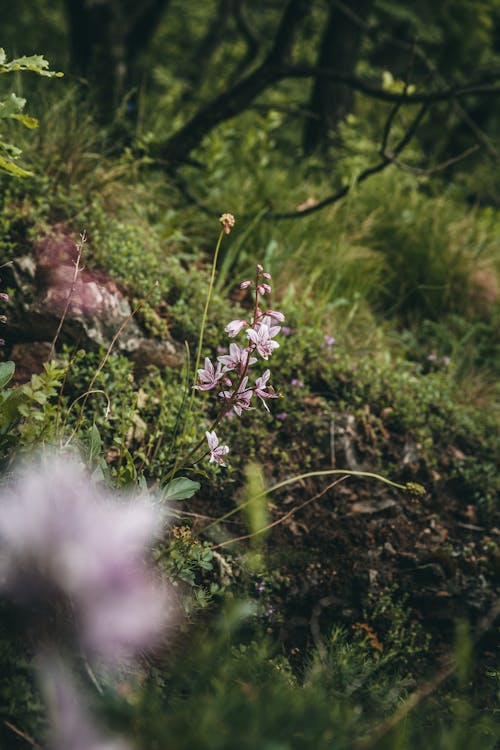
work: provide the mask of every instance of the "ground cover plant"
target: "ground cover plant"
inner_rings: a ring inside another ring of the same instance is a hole
[[[123,0],[94,6],[72,2],[49,4],[41,24],[38,5],[29,2],[5,18],[4,29],[6,88],[0,136],[11,165],[0,174],[1,351],[0,374],[0,747],[68,750],[183,748],[388,748],[497,748],[500,742],[498,645],[500,540],[498,502],[499,351],[497,121],[498,10],[494,2],[437,7],[386,2],[324,3],[157,2],[134,10]],[[59,81],[29,75],[49,70],[40,50],[66,75]],[[35,130],[21,112],[21,93],[39,122]]]

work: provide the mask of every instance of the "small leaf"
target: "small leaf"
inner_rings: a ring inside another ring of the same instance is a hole
[[[173,501],[186,499],[192,497],[200,488],[200,483],[184,477],[179,477],[174,479],[162,489],[162,499],[168,501]]]
[[[98,459],[102,451],[102,440],[98,429],[94,421],[92,427],[88,431],[87,435],[89,443],[89,459],[92,463],[92,461]]]
[[[14,373],[15,369],[15,363],[11,361],[0,363],[0,388],[3,388],[11,379]]]
[[[39,127],[39,122],[37,118],[28,115],[18,114],[16,115],[12,115],[11,119],[15,119],[19,121],[26,127],[30,129],[35,129]]]
[[[31,172],[20,167],[14,163],[6,159],[0,155],[0,169],[10,173],[16,176],[23,177],[33,176],[33,172]]]

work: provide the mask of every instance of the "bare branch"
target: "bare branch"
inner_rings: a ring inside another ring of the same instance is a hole
[[[371,98],[392,103],[399,103],[407,105],[416,104],[429,104],[454,100],[471,96],[484,96],[500,94],[500,84],[493,84],[487,81],[480,81],[463,86],[448,87],[426,93],[398,93],[381,88],[373,82],[354,76],[344,75],[328,69],[305,65],[282,67],[279,73],[279,79],[296,78],[325,77],[337,82],[347,85]]]
[[[396,157],[403,151],[415,134],[423,118],[428,110],[428,104],[423,104],[419,109],[417,113],[401,139],[392,151],[384,150],[381,154],[381,161],[375,165],[362,171],[355,180],[340,188],[337,192],[313,205],[301,211],[285,212],[271,212],[265,216],[270,219],[295,219],[310,215],[324,208],[337,202],[343,198],[351,191],[353,187],[360,184],[370,177],[382,171],[395,161]],[[386,122],[383,133],[383,142],[387,141],[390,129],[391,122]],[[393,119],[392,109],[388,121]]]

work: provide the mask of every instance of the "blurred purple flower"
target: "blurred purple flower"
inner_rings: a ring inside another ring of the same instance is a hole
[[[285,336],[287,336],[291,335],[292,331],[292,330],[290,327],[286,326],[282,326],[281,329],[281,334]]]
[[[248,323],[244,320],[233,320],[224,329],[227,334],[231,337],[235,337]]]
[[[55,601],[62,599],[71,607],[78,637],[90,652],[110,662],[132,658],[139,650],[150,648],[163,632],[171,611],[166,587],[157,581],[142,559],[162,527],[159,511],[144,497],[118,498],[103,492],[93,483],[74,458],[52,456],[43,458],[20,472],[14,484],[0,490],[0,587],[11,593],[20,604],[42,604],[50,611]]]
[[[324,335],[324,342],[327,347],[330,348],[334,345],[336,340],[335,337],[328,335]]]
[[[288,415],[286,412],[281,412],[277,414],[276,417],[279,421],[283,422],[287,419]]]
[[[298,388],[303,388],[304,386],[304,382],[297,378],[293,378],[291,381],[291,385]]]
[[[427,356],[427,360],[433,362],[435,362],[437,359],[438,358],[436,353],[433,352]]]
[[[93,722],[88,709],[69,671],[56,655],[44,654],[38,661],[38,668],[41,690],[47,706],[50,729],[51,747],[55,750],[130,750],[130,745],[121,739],[115,738],[103,738],[99,729]]]

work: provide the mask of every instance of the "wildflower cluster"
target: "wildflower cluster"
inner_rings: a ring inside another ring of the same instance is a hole
[[[274,338],[280,333],[285,317],[281,312],[266,308],[260,299],[271,293],[271,275],[264,271],[262,264],[256,266],[256,280],[245,280],[240,285],[240,289],[251,289],[254,295],[253,313],[250,320],[242,319],[233,320],[225,327],[225,331],[231,339],[243,334],[247,338],[244,343],[231,342],[227,353],[219,355],[214,363],[207,357],[202,368],[197,371],[197,383],[195,388],[203,391],[216,390],[221,402],[221,412],[206,435],[210,454],[210,461],[225,467],[225,456],[229,451],[228,446],[220,445],[215,429],[222,417],[230,413],[241,416],[243,412],[251,409],[254,395],[260,399],[265,409],[269,410],[266,400],[278,397],[269,383],[270,369],[266,370],[252,382],[251,369],[260,359],[267,361],[279,344]]]

